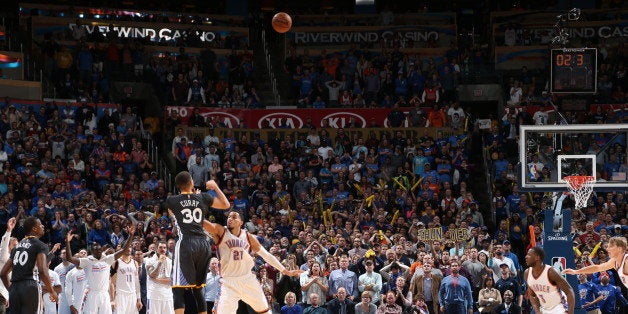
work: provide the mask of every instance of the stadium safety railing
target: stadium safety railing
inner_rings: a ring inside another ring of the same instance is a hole
[[[141,137],[145,142],[147,146],[147,152],[149,156],[150,161],[155,165],[155,170],[157,173],[158,177],[164,180],[166,187],[166,189],[172,193],[175,193],[174,183],[173,180],[173,176],[166,162],[159,152],[159,148],[154,141],[152,135],[149,131],[144,129],[143,121],[139,120],[138,124],[139,124],[140,133]]]
[[[486,144],[484,135],[482,138],[482,143],[483,161],[484,167],[486,174],[485,178],[488,189],[488,194],[490,206],[491,220],[497,224],[496,218],[495,205],[493,201],[494,191],[494,183],[493,162]]]
[[[278,90],[277,85],[277,80],[275,74],[273,70],[272,62],[270,53],[270,49],[268,44],[267,37],[265,29],[261,29],[261,33],[263,52],[265,56],[265,61],[271,85],[273,95],[275,102],[275,106],[281,106],[281,97]]]

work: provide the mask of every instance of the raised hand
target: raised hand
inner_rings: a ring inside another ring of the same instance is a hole
[[[50,251],[52,253],[56,252],[57,251],[61,248],[61,243],[56,243],[52,248]]]
[[[576,273],[574,272],[576,271],[570,268],[568,268],[564,270],[563,269],[562,274],[564,274],[575,275]]]
[[[72,234],[69,230],[66,235],[66,241],[69,242],[76,236],[78,235]]]
[[[135,234],[136,228],[135,224],[131,223],[127,226],[127,231],[129,235],[130,239]]]
[[[218,190],[219,188],[218,184],[213,180],[210,180],[206,182],[206,189],[209,190]]]
[[[11,218],[10,218],[7,223],[7,227],[6,231],[9,232],[11,232],[14,228],[16,224],[17,221],[15,217]]]

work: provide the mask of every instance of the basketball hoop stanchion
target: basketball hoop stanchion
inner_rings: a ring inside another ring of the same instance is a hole
[[[567,183],[567,185],[570,191],[573,195],[575,200],[575,209],[580,209],[586,207],[589,198],[592,192],[595,185],[596,181],[594,176],[567,176],[562,179]]]

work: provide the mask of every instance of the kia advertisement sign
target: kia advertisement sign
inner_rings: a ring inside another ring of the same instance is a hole
[[[249,110],[214,108],[199,108],[180,106],[168,106],[166,111],[167,115],[178,114],[185,123],[194,114],[194,110],[198,108],[198,114],[228,128],[233,128],[239,126],[246,128],[275,129],[300,129],[310,124],[316,127],[341,128],[355,127],[353,128],[378,127],[392,127],[389,123],[387,117],[391,110],[385,108],[371,109],[282,109],[262,110],[264,109]],[[407,118],[400,127],[409,127]],[[424,108],[424,112],[429,112],[430,108]],[[411,108],[404,108],[405,112]]]

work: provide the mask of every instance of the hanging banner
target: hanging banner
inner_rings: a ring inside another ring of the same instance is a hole
[[[444,239],[450,240],[456,242],[465,242],[470,238],[470,233],[468,228],[460,228],[450,229],[444,232],[442,227],[435,227],[437,228],[420,229],[417,231],[418,233],[417,237],[419,241],[423,242],[440,241]]]
[[[399,40],[418,43],[432,41],[438,44],[439,47],[448,47],[450,43],[456,42],[456,24],[450,25],[412,25],[390,26],[354,26],[340,27],[336,26],[332,27],[295,27],[288,33],[288,37],[298,45],[312,46],[333,45],[362,44],[376,44],[383,40]]]
[[[226,128],[233,128],[243,124],[247,128],[272,129],[279,129],[283,128],[296,129],[303,128],[309,125],[316,127],[343,128],[388,127],[392,127],[387,118],[391,110],[386,108],[369,109],[281,109],[265,110],[261,109],[253,110],[231,109],[201,107],[167,106],[166,114],[178,114],[185,123],[194,113],[195,108],[206,119],[212,119]],[[407,117],[408,111],[412,108],[403,108],[402,111],[406,111],[406,117],[403,121],[401,127],[410,127]],[[422,108],[426,115],[430,112],[431,108]]]

